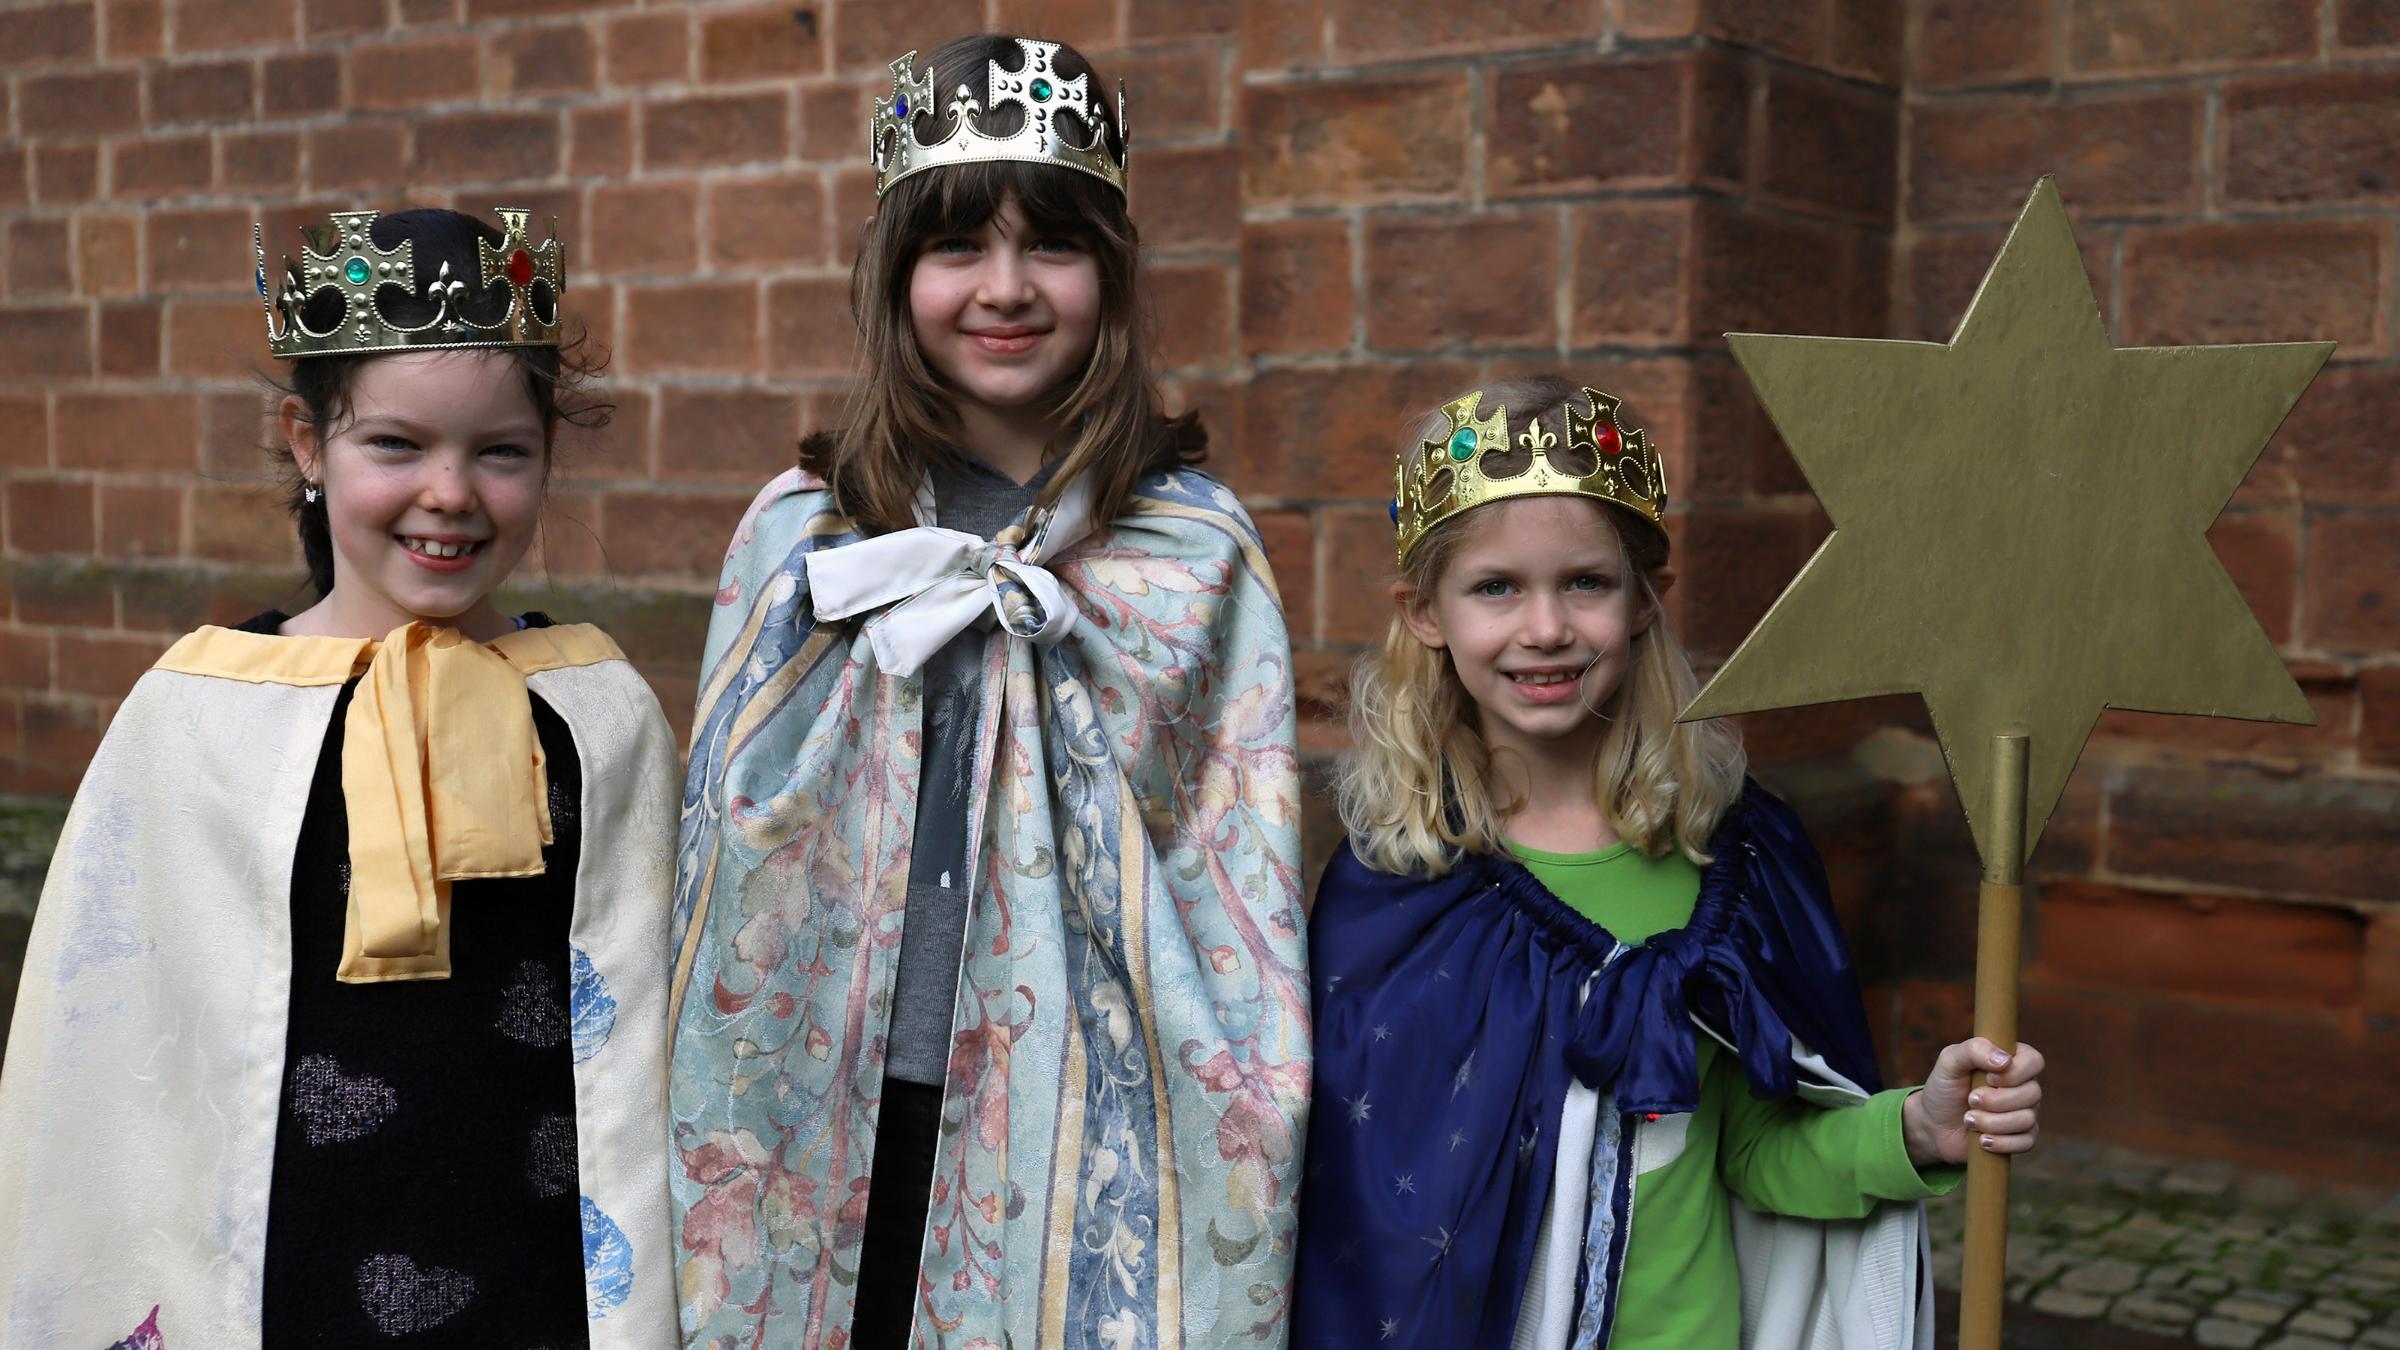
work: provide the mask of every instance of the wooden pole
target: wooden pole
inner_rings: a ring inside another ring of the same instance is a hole
[[[1993,823],[1980,891],[1974,1032],[2012,1053],[2017,1040],[2026,787],[2029,743],[2027,735],[2004,733],[1995,736],[1991,806]],[[1982,1150],[1978,1144],[1969,1154],[1966,1179],[1967,1207],[1958,1350],[1999,1350],[2004,1293],[2009,1181],[2009,1158]],[[1982,1086],[1989,1076],[1977,1071],[1972,1084]]]

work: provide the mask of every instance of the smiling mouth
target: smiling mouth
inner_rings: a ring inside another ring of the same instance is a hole
[[[1564,670],[1533,672],[1504,672],[1506,678],[1513,683],[1530,686],[1547,686],[1571,683],[1579,679],[1581,671]]]
[[[431,559],[448,560],[460,558],[481,550],[490,541],[481,540],[448,542],[412,536],[396,536],[405,550]]]
[[[987,351],[1000,354],[1013,354],[1030,350],[1046,336],[1045,332],[1033,330],[998,330],[986,332],[975,332],[967,335],[976,343]]]

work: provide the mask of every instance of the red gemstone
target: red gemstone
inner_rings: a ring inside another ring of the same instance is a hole
[[[1623,448],[1620,435],[1614,426],[1604,422],[1596,428],[1596,440],[1600,448],[1606,455],[1613,456],[1620,454]]]
[[[520,248],[512,253],[507,262],[507,274],[511,282],[519,288],[529,285],[535,274],[535,266],[531,256],[527,250]]]

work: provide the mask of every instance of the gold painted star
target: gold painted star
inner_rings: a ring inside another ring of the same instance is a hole
[[[1998,733],[2029,736],[2025,847],[2030,854],[2103,707],[2310,724],[2313,712],[2207,543],[2204,533],[2333,348],[2331,342],[2123,349],[2111,347],[2055,185],[2044,178],[2027,204],[1950,343],[1729,334],[1732,348],[1836,528],[1684,716],[1687,720],[1909,691],[1923,694],[1983,858],[1992,863],[1991,758]]]

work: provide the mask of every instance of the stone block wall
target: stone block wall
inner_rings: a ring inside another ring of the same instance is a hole
[[[2077,1052],[2060,1063],[2058,1129],[2389,1185],[2400,1167],[2377,1141],[2400,1124],[2400,1098],[2383,1069],[2400,1056],[2400,551],[2400,352],[2393,344],[2395,233],[2400,226],[2400,6],[2369,0],[2058,0],[2048,3],[1918,0],[1909,11],[1893,336],[1947,338],[2034,175],[2056,172],[2114,340],[2125,346],[2333,339],[2339,347],[2209,536],[2319,717],[2315,729],[2122,713],[2106,714],[2036,857],[2025,1006],[2027,1030]],[[1963,1006],[1973,878],[1946,784],[1928,777],[1895,800],[1900,847],[1885,910],[1926,909],[1890,990],[1899,1027],[1947,1025]]]
[[[261,319],[248,274],[251,220],[278,246],[327,210],[425,203],[554,213],[574,252],[569,308],[611,350],[612,427],[566,444],[540,551],[520,573],[516,602],[608,626],[684,721],[719,547],[742,503],[840,403],[850,356],[846,266],[872,198],[862,121],[888,60],[987,24],[1071,40],[1131,86],[1134,199],[1170,400],[1205,411],[1217,470],[1245,495],[1264,530],[1291,618],[1315,779],[1341,741],[1337,703],[1348,662],[1383,631],[1390,450],[1404,418],[1482,380],[1552,369],[1618,392],[1668,456],[1681,573],[1673,616],[1705,663],[1725,657],[1829,527],[1723,349],[1726,329],[1946,337],[2035,175],[2057,171],[2120,343],[2335,337],[2345,345],[2211,537],[2321,711],[2316,731],[2111,716],[2040,853],[2028,1028],[2096,1051],[2062,1072],[2062,1129],[2309,1165],[2379,1167],[2365,1124],[2400,1119],[2394,1089],[2347,1081],[2301,1142],[2261,1115],[2190,1128],[2200,1082],[2182,1038],[2269,1060],[2291,1088],[2390,1058],[2400,1004],[2400,599],[2400,469],[2385,428],[2400,405],[2392,330],[2400,7],[2357,0],[989,0],[638,3],[634,0],[53,0],[0,11],[0,569],[0,791],[53,801],[70,792],[117,698],[179,631],[305,598],[264,458]],[[1921,1073],[1927,1042],[1962,1027],[1974,865],[1915,701],[1889,698],[1745,720],[1753,750],[1818,825],[1898,1073]],[[2220,935],[2257,963],[2216,961]]]

